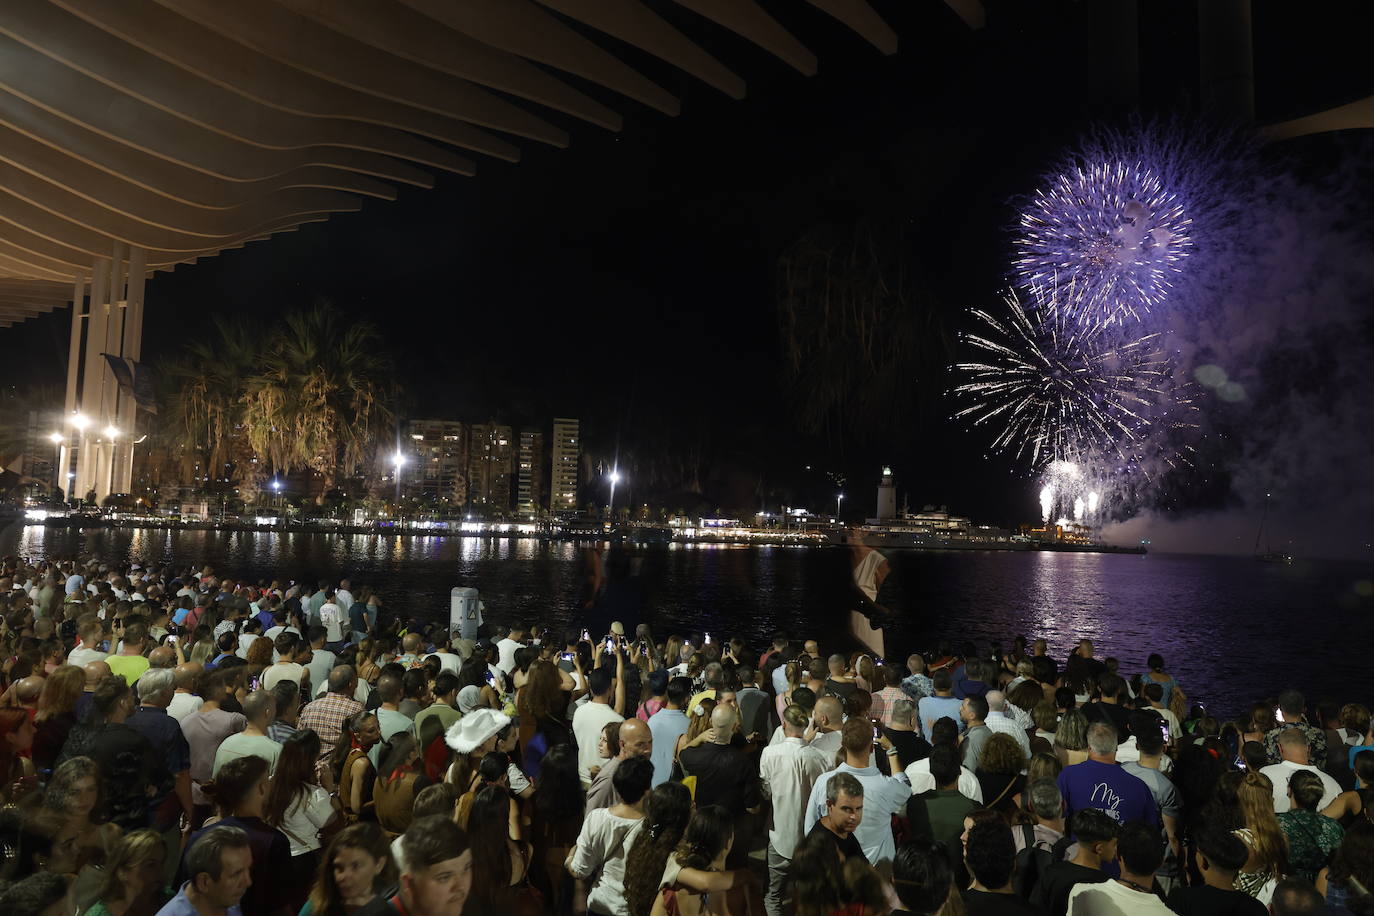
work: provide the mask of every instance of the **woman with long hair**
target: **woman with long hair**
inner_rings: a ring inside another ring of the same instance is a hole
[[[350,916],[365,907],[396,884],[397,870],[391,855],[390,844],[381,829],[374,823],[357,823],[344,828],[331,842],[322,856],[311,894],[300,912],[300,916]]]
[[[873,659],[868,654],[857,654],[851,657],[851,669],[854,673],[854,681],[859,690],[871,693],[876,689],[881,688],[882,684],[877,684],[877,681]]]
[[[1055,734],[1053,745],[1056,754],[1066,767],[1085,761],[1088,755],[1087,732],[1089,722],[1085,714],[1080,710],[1075,708],[1067,711],[1060,717]]]
[[[665,644],[664,653],[664,663],[667,667],[671,676],[675,676],[679,673],[685,672],[682,659],[683,638],[679,635],[674,634],[669,636]]]
[[[210,626],[202,624],[194,627],[189,641],[190,651],[188,661],[204,665],[214,658],[218,653],[213,637],[213,631]]]
[[[1317,807],[1323,797],[1324,786],[1320,777],[1311,771],[1297,770],[1290,775],[1287,791],[1290,801],[1290,809],[1276,816],[1287,844],[1291,875],[1313,883],[1318,873],[1325,867],[1336,848],[1340,845],[1344,832],[1337,820],[1318,814]]]
[[[82,861],[100,864],[112,852],[122,835],[121,827],[96,819],[100,801],[100,774],[94,761],[88,757],[75,757],[64,762],[51,775],[42,799],[42,807],[49,810],[62,821],[61,834],[75,837],[81,848],[79,854]]]
[[[844,906],[845,889],[843,869],[833,841],[818,831],[813,831],[805,837],[796,849],[789,871],[792,881],[792,897],[796,903],[795,916],[828,916]],[[656,905],[655,914],[667,913],[667,909],[660,911]]]
[[[704,742],[709,738],[710,722],[717,701],[712,698],[703,698],[688,712],[689,724],[687,732],[678,738],[674,750],[673,758],[674,768],[674,778],[680,779],[688,775],[682,767],[679,756],[683,750]]]
[[[582,825],[585,807],[585,793],[579,776],[576,744],[561,744],[550,749],[543,759],[532,807],[531,836],[534,846],[536,867],[532,876],[555,912],[561,912],[571,893],[571,880],[563,866],[568,853],[576,841]]]
[[[1019,800],[1019,795],[1024,785],[1024,777],[1020,774],[1026,763],[1018,744],[1010,735],[998,732],[992,735],[984,745],[978,760],[976,775],[980,785],[985,807],[998,812],[1010,824],[1015,816]]]
[[[378,822],[391,837],[402,835],[412,821],[414,797],[428,784],[418,744],[414,737],[407,732],[397,732],[385,743],[379,756],[380,766],[374,788],[374,797]]]
[[[486,785],[478,791],[472,804],[466,826],[473,855],[472,882],[467,906],[475,906],[474,912],[512,914],[519,916],[533,916],[543,911],[543,897],[530,883],[529,868],[532,852],[529,843],[511,835],[511,806],[514,800],[502,785]]]
[[[786,707],[791,704],[791,693],[801,685],[802,671],[800,665],[795,661],[785,662],[783,667],[786,684],[785,690],[775,698],[775,709],[778,721],[781,721]]]
[[[319,852],[324,842],[322,835],[341,819],[329,792],[317,783],[317,764],[320,754],[320,739],[312,729],[301,729],[289,736],[283,744],[265,805],[264,820],[287,836],[290,846],[292,875],[296,877],[292,898],[293,904],[297,909],[308,896],[319,859]]]
[[[355,714],[344,721],[340,734],[327,764],[331,770],[345,817],[350,824],[362,820],[375,820],[374,791],[376,772],[368,755],[369,750],[380,740],[380,727],[375,713],[363,711]]]
[[[573,695],[563,682],[565,675],[553,662],[538,660],[531,663],[525,685],[519,691],[516,698],[516,707],[519,718],[521,742],[523,750],[522,769],[535,782],[539,779],[543,758],[553,747],[574,743],[573,732],[566,713]],[[578,664],[574,655],[574,665]]]
[[[270,789],[268,760],[251,755],[232,759],[223,765],[205,788],[216,804],[220,815],[217,820],[207,820],[204,828],[190,838],[186,848],[193,846],[200,834],[214,826],[236,826],[247,833],[252,848],[251,885],[240,903],[244,913],[260,913],[272,916],[291,913],[289,900],[283,899],[282,889],[292,887],[290,842],[286,836],[264,820],[265,804]]]
[[[734,821],[729,812],[720,806],[706,806],[694,812],[672,856],[667,858],[650,913],[654,916],[668,916],[674,914],[693,916],[720,909],[711,907],[711,894],[731,893],[742,888],[748,881],[747,870],[726,871],[724,865],[732,849],[734,840]],[[800,903],[803,899],[799,879],[794,897]],[[729,912],[744,911],[744,905],[727,907]],[[835,845],[829,843],[832,857]]]
[[[36,773],[43,779],[51,771],[71,730],[77,724],[76,705],[83,692],[85,680],[84,671],[77,666],[64,664],[58,667],[46,678],[37,703],[34,719],[35,733],[32,749],[32,759]]]
[[[1333,907],[1345,907],[1349,910],[1348,901],[1352,898],[1369,898],[1374,892],[1374,821],[1363,819],[1346,832],[1332,859],[1330,866],[1319,873],[1315,883],[1316,889],[1323,894],[1327,904]]]
[[[165,859],[167,850],[161,835],[150,829],[141,829],[131,833],[117,842],[102,869],[103,881],[96,895],[96,903],[83,911],[83,916],[152,916],[162,903],[161,896]]]
[[[494,685],[494,677],[485,659],[479,656],[474,656],[463,663],[458,672],[460,693],[466,687],[477,687],[481,698],[477,706],[500,710],[503,705],[499,692]]]
[[[1274,711],[1275,703],[1262,701],[1251,704],[1248,718],[1243,724],[1243,741],[1263,742],[1265,735],[1278,726]]]
[[[688,789],[680,783],[666,782],[654,788],[646,801],[644,822],[626,859],[625,898],[631,916],[649,916],[660,886],[660,879],[668,859],[680,842],[692,815],[692,798]]]
[[[249,680],[260,677],[263,671],[273,664],[273,641],[261,638],[252,641],[246,652],[246,660]]]
[[[26,760],[22,755],[32,747],[35,735],[35,729],[27,709],[15,707],[0,710],[0,798],[7,802],[13,801],[26,790],[31,774],[26,771]]]
[[[515,651],[513,658],[514,664],[511,674],[511,684],[517,694],[528,681],[530,666],[540,657],[540,651],[538,647],[524,646]]]
[[[1262,773],[1246,772],[1236,788],[1236,798],[1242,825],[1232,832],[1245,843],[1249,853],[1247,861],[1235,878],[1234,887],[1253,897],[1266,906],[1271,902],[1277,881],[1288,872],[1288,853],[1285,838],[1274,811],[1272,781]]]

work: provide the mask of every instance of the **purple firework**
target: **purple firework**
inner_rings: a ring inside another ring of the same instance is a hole
[[[1016,237],[1014,267],[1023,289],[1073,286],[1073,297],[1057,296],[1043,307],[1067,308],[1078,321],[1094,326],[1138,321],[1167,297],[1183,261],[1193,249],[1192,220],[1180,198],[1153,170],[1140,162],[1121,158],[1081,162],[1058,173],[1033,197],[1021,215]]]

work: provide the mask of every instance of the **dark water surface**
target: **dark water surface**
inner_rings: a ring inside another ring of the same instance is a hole
[[[1079,637],[1093,638],[1099,657],[1117,656],[1126,674],[1143,670],[1146,655],[1157,650],[1188,694],[1219,714],[1236,715],[1252,700],[1269,697],[1291,683],[1314,699],[1327,696],[1343,701],[1374,701],[1374,669],[1367,660],[1374,645],[1374,563],[1300,562],[1290,566],[1261,564],[1247,557],[1025,553],[896,552],[880,600],[900,617],[886,632],[887,655],[894,659],[944,638],[1008,645],[1015,634],[1046,638],[1060,662]],[[561,626],[581,621],[573,610],[584,570],[582,545],[524,539],[108,529],[84,532],[13,525],[0,531],[0,553],[33,557],[95,555],[111,560],[210,564],[226,575],[251,579],[340,577],[379,588],[391,612],[446,620],[449,589],[461,579],[480,588],[491,620],[522,618]],[[823,649],[851,647],[843,633],[852,599],[848,553],[843,549],[675,544],[644,551],[639,569],[647,619],[659,633],[709,630],[716,639],[738,634],[760,649],[776,630],[821,638]]]

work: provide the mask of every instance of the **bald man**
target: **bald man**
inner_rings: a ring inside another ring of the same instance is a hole
[[[167,713],[179,722],[186,717],[198,711],[202,707],[203,700],[197,693],[198,682],[203,673],[203,664],[195,662],[189,662],[178,666],[174,670],[174,681],[175,689],[172,699],[167,708]]]
[[[699,806],[720,805],[730,812],[738,825],[747,809],[756,808],[761,801],[757,759],[746,751],[744,742],[738,735],[739,712],[733,708],[717,706],[711,714],[711,736],[707,742],[681,751],[679,758],[685,771],[697,777],[696,802]]]
[[[35,711],[38,698],[42,691],[45,682],[43,677],[37,676],[32,676],[21,679],[14,685],[14,695],[17,705],[30,709]]]
[[[171,646],[163,645],[152,650],[148,655],[149,669],[173,669],[177,664],[177,656],[175,651]]]
[[[588,814],[596,808],[609,808],[622,802],[613,785],[613,776],[620,762],[631,757],[651,757],[653,749],[653,737],[647,722],[634,718],[622,722],[619,729],[620,754],[602,767],[592,782],[587,794],[586,810]]]
[[[82,695],[78,699],[75,710],[77,721],[83,721],[91,707],[93,693],[99,682],[112,673],[107,663],[102,660],[88,662],[82,666],[85,676],[85,682]]]
[[[812,721],[814,731],[808,744],[823,754],[830,765],[834,766],[841,744],[840,730],[843,724],[843,705],[838,698],[831,696],[823,696],[816,701]]]

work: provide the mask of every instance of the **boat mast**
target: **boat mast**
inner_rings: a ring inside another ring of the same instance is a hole
[[[1258,529],[1253,550],[1255,554],[1259,554],[1259,545],[1263,534],[1265,523],[1267,519],[1267,513],[1271,494],[1266,493],[1266,499],[1262,516],[1261,523]]]

